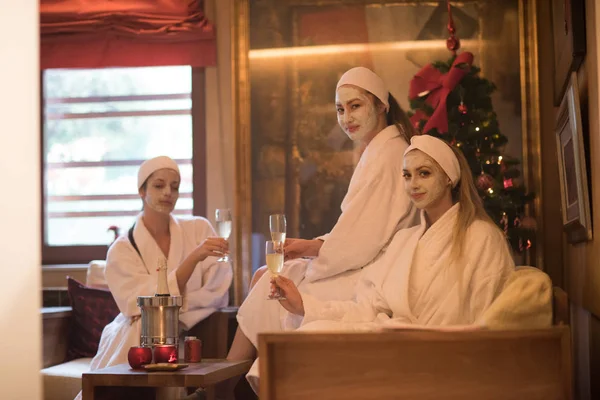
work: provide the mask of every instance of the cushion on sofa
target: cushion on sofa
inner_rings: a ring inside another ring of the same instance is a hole
[[[69,328],[68,343],[67,360],[71,360],[84,357],[93,357],[97,352],[102,331],[106,325],[112,321],[120,312],[116,303],[111,293],[107,290],[95,288],[91,288],[70,277],[67,277],[69,297],[72,309],[72,315]]]
[[[88,265],[86,277],[86,286],[94,288],[108,289],[108,285],[105,277],[106,261],[104,260],[92,260]]]
[[[43,380],[44,396],[44,400],[73,400],[77,395],[81,389],[81,382],[82,374],[88,371],[92,358],[80,358],[71,361],[46,368],[41,370]]]

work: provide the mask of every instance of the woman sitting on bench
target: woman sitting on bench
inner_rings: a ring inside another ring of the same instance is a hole
[[[303,316],[303,327],[313,320],[337,321],[340,327],[352,329],[371,329],[373,325],[392,319],[397,322],[422,325],[458,325],[475,323],[499,294],[515,267],[504,233],[496,226],[486,213],[474,185],[471,171],[462,153],[439,139],[426,135],[413,137],[404,157],[404,188],[415,206],[421,210],[421,225],[398,231],[386,252],[377,262],[377,268],[372,268],[369,274],[364,276],[357,288],[355,300],[342,302],[323,302],[309,295],[301,294],[290,279],[280,276],[274,282],[288,299],[279,301],[290,313]],[[332,324],[321,322],[311,323],[311,329]]]
[[[547,275],[528,267],[517,272],[504,234],[488,216],[474,186],[471,170],[461,152],[431,135],[414,136],[404,155],[404,188],[414,205],[421,210],[421,226],[398,230],[387,250],[363,276],[357,287],[353,301],[322,301],[308,294],[299,292],[292,281],[280,275],[273,281],[271,291],[280,288],[287,300],[279,300],[291,316],[302,317],[301,331],[365,331],[377,329],[388,324],[394,327],[409,325],[414,326],[471,325],[498,328],[538,327],[551,325],[551,283]],[[258,366],[256,361],[246,376],[254,389],[258,391]]]

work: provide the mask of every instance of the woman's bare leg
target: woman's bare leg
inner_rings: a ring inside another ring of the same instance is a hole
[[[250,286],[250,290],[255,286],[258,281],[264,274],[267,270],[267,267],[265,266],[261,266],[263,267],[258,268],[254,274],[251,280]]]
[[[236,330],[235,336],[227,356],[227,360],[236,361],[252,359],[253,361],[256,357],[256,349],[250,340],[249,340],[238,326]],[[219,398],[228,399],[234,399],[234,390],[241,377],[237,377],[228,380],[217,386]],[[250,290],[252,289],[267,270],[267,266],[263,266],[256,271],[251,280],[250,286]]]

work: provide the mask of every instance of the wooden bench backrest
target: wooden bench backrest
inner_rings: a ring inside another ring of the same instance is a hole
[[[459,332],[407,331],[376,333],[295,333],[263,334],[259,336],[260,381],[260,399],[265,400],[326,399],[330,400],[401,399],[421,400],[460,399],[530,399],[559,400],[572,398],[570,339],[568,327],[554,327],[546,330],[522,331],[481,331]]]

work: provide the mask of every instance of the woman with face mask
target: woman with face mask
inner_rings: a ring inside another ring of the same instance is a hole
[[[283,320],[301,318],[300,331],[371,331],[386,325],[398,326],[415,325],[427,326],[485,324],[485,313],[515,274],[515,266],[504,235],[487,215],[475,188],[469,166],[462,153],[434,137],[423,135],[413,137],[404,154],[402,179],[405,193],[421,213],[420,225],[397,231],[386,250],[361,277],[352,299],[344,301],[324,301],[297,288],[293,281],[280,275],[271,282],[287,299],[279,301],[288,314],[283,316]],[[512,326],[521,324],[525,318],[542,313],[545,318],[538,318],[534,323],[551,325],[551,284],[548,277],[534,274],[519,280],[516,292],[526,288],[532,296],[517,302],[522,318]],[[254,389],[258,392],[259,372],[257,359],[246,377]],[[495,318],[503,313],[505,309],[496,311]],[[541,325],[528,324],[532,329]]]
[[[157,267],[159,260],[166,259],[168,289],[171,296],[183,296],[183,305],[180,310],[180,326],[185,329],[190,328],[219,308],[228,305],[228,292],[232,279],[232,272],[229,264],[218,264],[215,258],[228,251],[228,241],[218,237],[209,221],[202,217],[176,218],[172,214],[179,196],[179,189],[181,178],[177,164],[170,157],[163,156],[144,161],[138,172],[138,191],[144,207],[136,220],[130,235],[121,236],[113,243],[108,251],[105,274],[108,285],[121,313],[103,330],[98,351],[91,363],[92,370],[127,362],[127,354],[130,346],[139,346],[141,325],[140,310],[137,304],[137,296],[153,296],[157,291],[158,274]]]
[[[335,98],[338,124],[362,152],[354,172],[346,195],[341,205],[342,212],[336,224],[328,234],[313,240],[290,239],[285,242],[284,253],[287,260],[282,274],[293,280],[302,291],[323,300],[346,300],[351,298],[359,277],[382,252],[396,231],[418,223],[418,213],[411,205],[409,197],[400,188],[402,176],[402,156],[414,131],[407,117],[380,77],[367,68],[357,67],[345,72],[337,84]],[[269,274],[262,275],[260,269],[253,279],[253,287],[238,312],[239,327],[228,357],[233,360],[254,358],[256,353],[257,333],[298,328],[301,319],[289,318],[282,323],[283,310],[276,301],[266,299],[270,291]]]
[[[342,302],[324,302],[298,291],[293,282],[280,276],[275,281],[287,299],[280,302],[290,313],[303,317],[303,330],[337,329],[348,330],[370,330],[384,323],[428,326],[487,324],[492,316],[486,313],[500,294],[507,288],[507,282],[514,282],[515,266],[504,234],[487,215],[473,182],[471,171],[462,153],[439,139],[426,135],[413,137],[404,157],[404,188],[414,205],[421,210],[421,225],[397,232],[385,253],[358,285],[354,300]],[[513,325],[527,324],[527,317],[543,314],[544,318],[534,321],[541,326],[551,325],[551,282],[544,273],[523,275],[517,284],[529,292],[519,304],[523,318]],[[495,309],[493,319],[499,314]]]

